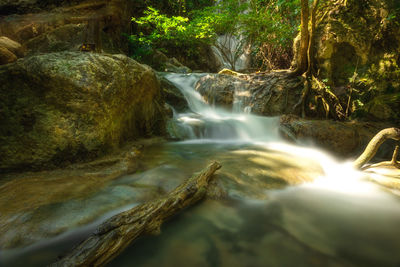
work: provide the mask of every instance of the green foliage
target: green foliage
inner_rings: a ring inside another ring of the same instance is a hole
[[[259,60],[260,67],[275,68],[285,68],[289,67],[292,56],[292,45],[294,37],[298,31],[300,14],[300,0],[294,0],[288,1],[280,0],[251,0],[249,12],[243,15],[241,20],[246,38],[252,43],[255,48],[254,52]]]
[[[223,0],[216,5],[199,10],[191,11],[191,15],[194,21],[198,23],[203,20],[207,22],[214,34],[218,34],[231,33],[237,30],[238,20],[238,15],[245,10],[247,4],[240,4],[240,2],[232,0]]]
[[[386,19],[388,22],[392,22],[394,24],[398,26],[400,26],[400,7],[397,7],[397,8],[393,10],[387,15]]]
[[[174,7],[180,11],[174,13],[180,15],[168,15],[152,7],[148,7],[142,17],[132,19],[137,28],[137,33],[129,37],[130,42],[134,51],[134,56],[137,57],[153,48],[163,49],[168,53],[183,52],[189,56],[195,54],[200,45],[212,44],[218,35],[225,34],[244,37],[244,42],[252,44],[255,48],[253,52],[261,58],[287,55],[286,62],[290,61],[291,48],[293,39],[298,29],[300,9],[299,0],[252,0],[248,1],[230,0],[223,0],[216,3],[212,0],[178,1],[186,7]],[[280,64],[269,64],[270,68]]]
[[[299,0],[286,1],[280,0],[271,0],[267,1],[259,0],[252,0],[249,12],[243,16],[243,23],[247,34],[255,43],[262,43],[267,41],[276,46],[286,46],[291,44],[294,36],[298,29],[300,10],[300,4]]]
[[[129,0],[135,3],[139,10],[136,14],[140,15],[143,11],[147,9],[147,7],[152,7],[158,10],[162,13],[172,16],[173,15],[183,15],[195,10],[201,9],[205,7],[214,5],[215,0]]]
[[[204,16],[202,19],[195,19],[189,20],[189,18],[181,16],[169,16],[162,14],[156,9],[149,7],[141,18],[132,18],[132,21],[137,24],[140,30],[138,34],[129,36],[129,40],[134,49],[134,57],[140,57],[140,55],[149,51],[153,48],[168,50],[185,48],[186,53],[193,53],[198,45],[211,42],[214,36],[214,32],[211,26],[213,21],[212,18]]]

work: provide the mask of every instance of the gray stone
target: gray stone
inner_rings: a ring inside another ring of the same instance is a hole
[[[58,165],[94,157],[116,148],[125,141],[133,138],[164,134],[165,118],[161,93],[158,81],[152,69],[125,56],[74,52],[63,52],[34,56],[0,67],[0,121],[2,126],[0,130],[0,169],[14,169],[23,167],[40,168],[46,165]]]

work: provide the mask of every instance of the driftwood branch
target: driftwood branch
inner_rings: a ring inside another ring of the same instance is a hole
[[[398,169],[400,169],[400,164],[397,160],[399,152],[399,148],[398,144],[395,148],[391,161],[385,161],[363,167],[363,169],[375,168],[380,167],[388,167],[392,166]]]
[[[129,210],[116,215],[109,219],[99,226],[95,233],[81,243],[76,247],[66,256],[51,265],[52,266],[103,266],[117,256],[131,243],[140,236],[147,234],[156,234],[160,233],[160,226],[165,220],[198,201],[206,195],[207,188],[212,176],[221,166],[218,162],[214,162],[197,174],[193,176],[164,197],[135,207]]]
[[[382,143],[388,139],[393,139],[399,141],[400,139],[400,129],[398,128],[388,128],[381,131],[373,137],[367,146],[365,150],[356,160],[353,164],[354,168],[360,169],[372,159],[375,155],[378,149],[382,144]],[[396,160],[398,153],[398,147],[396,147],[396,148],[393,155],[392,161],[394,166],[398,166],[398,164]]]

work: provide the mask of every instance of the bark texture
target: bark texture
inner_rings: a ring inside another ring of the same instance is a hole
[[[373,158],[379,148],[385,140],[390,139],[400,141],[400,129],[398,128],[388,128],[381,131],[372,138],[372,139],[367,146],[365,150],[360,156],[353,164],[354,168],[360,169]],[[394,153],[394,157],[397,157],[397,154],[396,149]]]
[[[296,68],[293,73],[293,74],[297,75],[301,75],[302,74],[307,70],[308,64],[307,60],[308,58],[309,35],[308,22],[309,24],[309,5],[308,0],[301,0],[301,34],[300,45],[299,56]]]
[[[204,197],[208,186],[212,176],[221,166],[218,162],[213,162],[198,174],[193,176],[175,189],[163,198],[137,206],[129,210],[116,215],[109,219],[99,226],[95,233],[81,243],[76,247],[67,255],[50,266],[103,266],[117,256],[129,245],[136,239],[141,236],[147,234],[159,234],[161,225],[165,220],[198,201]]]

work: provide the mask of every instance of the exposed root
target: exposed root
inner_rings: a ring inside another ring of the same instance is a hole
[[[348,99],[347,106],[346,110],[345,117],[348,118],[350,108],[352,97],[352,89],[350,86],[350,90]]]
[[[342,106],[337,96],[332,92],[329,89],[325,84],[313,75],[305,78],[304,87],[302,94],[299,101],[293,106],[293,111],[297,109],[300,105],[301,107],[302,117],[305,118],[308,100],[312,94],[316,100],[317,106],[320,101],[325,112],[325,116],[326,118],[330,117],[336,120],[342,120],[346,118],[346,112]]]
[[[346,117],[345,112],[340,102],[340,101],[334,93],[330,91],[326,85],[321,81],[314,76],[313,77],[313,81],[317,86],[318,93],[322,100],[324,104],[324,108],[326,112],[326,113],[330,114],[333,118],[337,120],[341,120],[345,118]]]
[[[311,82],[309,77],[306,77],[304,84],[304,87],[302,91],[302,94],[299,100],[293,107],[293,111],[294,111],[300,106],[301,106],[302,118],[305,118],[306,114],[305,108],[307,100],[311,90]]]
[[[375,155],[378,149],[384,141],[388,139],[392,139],[400,141],[400,128],[388,128],[381,131],[373,137],[367,146],[364,152],[354,161],[353,166],[358,169],[362,169],[362,167],[370,161]],[[391,166],[392,165],[397,167],[400,164],[397,162],[397,158],[399,151],[398,145],[396,146],[391,162],[389,162]],[[386,164],[388,162],[383,162],[382,164]]]
[[[400,169],[400,162],[397,161],[397,159],[399,151],[399,146],[398,144],[395,148],[392,159],[391,161],[386,161],[375,164],[372,164],[361,168],[362,170],[371,169],[369,168],[387,167],[392,167],[392,166],[398,169]]]

